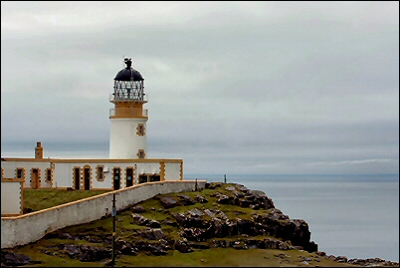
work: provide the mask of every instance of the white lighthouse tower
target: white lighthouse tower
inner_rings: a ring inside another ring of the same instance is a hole
[[[131,67],[133,61],[129,58],[125,58],[124,61],[127,67],[119,71],[114,79],[114,90],[110,97],[110,102],[114,104],[114,108],[110,109],[110,119],[111,123],[110,138],[110,146],[109,157],[112,159],[128,159],[147,158],[147,147],[146,124],[148,117],[148,111],[142,107],[147,103],[147,96],[144,92],[144,80],[140,73]]]

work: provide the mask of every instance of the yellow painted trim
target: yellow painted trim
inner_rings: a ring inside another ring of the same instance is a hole
[[[1,217],[17,217],[23,215],[23,213],[19,213],[21,214],[1,214]]]
[[[145,118],[147,119],[149,117],[144,115],[144,110],[143,108],[144,102],[128,102],[122,101],[124,102],[114,102],[114,114],[109,116],[110,120],[112,118]]]
[[[180,167],[180,180],[183,180],[184,179],[183,174],[183,162],[182,160]]]
[[[20,178],[2,178],[2,180],[0,181],[5,182],[22,182],[23,184],[24,180]]]
[[[160,162],[160,181],[165,181],[165,164],[164,162]]]

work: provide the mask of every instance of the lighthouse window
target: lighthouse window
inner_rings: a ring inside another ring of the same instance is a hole
[[[104,166],[100,165],[98,166],[97,167],[97,180],[100,181],[104,181]]]
[[[145,158],[145,153],[143,149],[140,149],[138,152],[137,156],[139,157],[137,158],[143,158],[141,159]]]
[[[146,135],[145,134],[145,128],[144,124],[138,124],[137,131],[137,135],[142,136]]]
[[[25,170],[22,168],[17,168],[16,177],[19,178],[24,178],[25,176]]]
[[[53,169],[50,168],[46,169],[46,180],[47,182],[51,182],[52,178],[52,170]]]

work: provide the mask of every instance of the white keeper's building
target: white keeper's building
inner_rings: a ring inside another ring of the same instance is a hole
[[[157,181],[183,180],[183,159],[152,159],[147,157],[147,132],[146,125],[148,118],[148,110],[143,107],[147,102],[147,96],[144,89],[144,80],[140,73],[131,67],[132,61],[126,57],[125,62],[127,67],[118,72],[114,79],[114,86],[109,98],[114,107],[110,109],[110,143],[108,159],[64,159],[44,157],[44,144],[37,142],[34,152],[35,158],[19,158],[1,157],[2,183],[2,200],[8,195],[6,190],[8,182],[21,183],[19,188],[68,187],[84,190],[99,189],[119,189],[146,182]],[[6,188],[3,194],[3,184]],[[12,185],[13,189],[18,187]]]

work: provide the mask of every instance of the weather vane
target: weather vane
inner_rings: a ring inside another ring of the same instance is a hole
[[[126,58],[125,57],[124,62],[127,66],[126,69],[130,69],[132,64],[132,62],[131,58]]]

